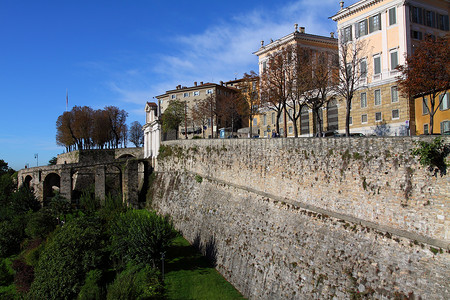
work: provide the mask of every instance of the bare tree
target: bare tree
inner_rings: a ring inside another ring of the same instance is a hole
[[[334,90],[336,94],[342,96],[346,106],[346,128],[345,126],[346,136],[350,136],[350,111],[354,94],[358,90],[364,87],[361,81],[367,74],[367,69],[365,70],[361,68],[361,64],[365,62],[366,43],[361,40],[356,40],[352,42],[346,42],[342,39],[339,40],[339,55],[337,61],[335,60],[333,64],[334,66],[333,76]]]
[[[249,129],[250,138],[253,134],[253,119],[259,114],[261,102],[259,96],[259,77],[254,71],[250,71],[250,73],[244,73],[242,81],[238,83],[238,88],[243,101],[238,107],[239,113],[243,118],[248,120],[249,124]]]
[[[293,75],[291,60],[292,60],[292,46],[288,45],[277,52],[271,54],[268,59],[267,69],[263,73],[261,76],[261,102],[262,106],[265,106],[271,110],[275,111],[277,120],[276,125],[276,131],[279,135],[280,130],[279,125],[279,121],[282,113],[286,113],[286,102],[289,98]],[[286,115],[284,118],[284,136],[287,137],[286,124]]]
[[[192,108],[191,112],[192,118],[193,123],[197,126],[200,126],[202,129],[202,133],[204,139],[205,137],[205,129],[207,125],[208,121],[209,112],[209,108],[206,102],[204,101],[197,101]]]

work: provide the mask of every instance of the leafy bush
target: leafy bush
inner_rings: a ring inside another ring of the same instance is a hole
[[[0,286],[6,286],[10,285],[13,281],[14,278],[12,270],[11,270],[7,264],[7,263],[6,259],[1,259],[0,262]]]
[[[162,282],[160,280],[159,272],[149,266],[135,265],[128,265],[127,269],[120,273],[112,284],[108,288],[107,299],[113,300],[120,299],[161,299],[163,296],[164,290]]]
[[[82,284],[85,279],[85,274],[91,270],[96,269],[103,265],[106,257],[104,249],[105,245],[105,239],[103,227],[100,219],[93,217],[80,217],[72,221],[67,222],[64,226],[57,228],[41,253],[38,264],[35,270],[35,279],[32,284],[30,292],[32,299],[64,299],[73,298],[77,295]]]
[[[412,150],[412,154],[419,157],[419,161],[422,166],[427,167],[429,171],[433,173],[434,176],[437,176],[438,172],[442,176],[446,174],[447,168],[446,158],[450,152],[450,144],[446,144],[442,141],[441,137],[436,137],[432,142],[420,141],[417,142],[417,147]]]
[[[39,238],[37,237],[43,238],[45,237],[56,228],[56,219],[51,215],[49,211],[43,209],[31,215],[26,225],[25,232],[29,237],[34,238]]]
[[[113,258],[115,258],[116,262],[121,261],[125,263],[132,261],[138,263],[149,264],[160,258],[161,253],[168,247],[170,242],[175,236],[175,232],[171,223],[168,217],[162,217],[153,212],[145,210],[131,210],[118,216],[113,223],[111,227],[111,247]]]
[[[29,211],[38,211],[41,207],[40,203],[36,198],[32,192],[26,188],[22,187],[11,195],[10,200],[10,205],[11,209],[14,214],[21,214],[25,213]]]
[[[102,275],[102,271],[97,269],[88,272],[86,276],[86,279],[84,284],[81,288],[78,298],[80,300],[91,300],[104,299],[104,292],[100,285],[101,285]]]
[[[80,206],[83,210],[84,211],[89,213],[94,212],[100,207],[100,203],[98,199],[94,198],[96,197],[92,195],[90,191],[83,191],[80,198]]]
[[[18,253],[20,250],[20,244],[25,236],[24,231],[24,226],[25,220],[24,222],[25,217],[18,215],[14,219],[0,222],[0,257],[7,257],[14,254]]]

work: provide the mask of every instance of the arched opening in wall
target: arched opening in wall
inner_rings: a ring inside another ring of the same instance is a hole
[[[124,154],[120,156],[119,155],[118,159],[122,159],[127,158],[127,159],[132,158],[136,158],[136,157],[130,154]]]
[[[300,121],[300,134],[302,135],[306,135],[310,133],[309,126],[309,111],[308,107],[304,106],[303,106],[301,110]]]
[[[60,177],[58,174],[54,173],[50,173],[45,177],[43,185],[43,193],[44,205],[47,205],[50,200],[58,193],[59,193],[60,187]]]
[[[121,199],[123,199],[122,190],[122,169],[117,166],[112,165],[108,165],[106,168],[105,173],[105,194],[107,197],[110,196],[115,198],[117,197]]]
[[[145,204],[146,200],[146,196],[149,186],[149,178],[151,171],[150,167],[150,163],[146,161],[144,163],[144,161],[138,163],[138,189],[139,191],[138,200],[140,204]]]
[[[31,191],[32,189],[31,185],[32,177],[29,175],[27,175],[24,180],[23,183],[23,187],[24,187],[29,190]]]
[[[91,198],[95,197],[95,175],[94,171],[89,168],[83,168],[73,172],[72,177],[72,201],[79,205],[79,201],[83,193],[86,193],[91,196]]]
[[[338,130],[338,112],[337,101],[336,99],[332,99],[332,100],[328,102],[327,109],[327,117],[328,123],[327,130],[329,131],[333,131]]]

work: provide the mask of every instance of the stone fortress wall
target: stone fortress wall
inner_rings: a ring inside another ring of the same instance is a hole
[[[432,177],[409,153],[418,137],[392,138],[323,138],[236,140],[196,140],[163,142],[158,164],[152,200],[152,206],[160,212],[170,214],[176,226],[190,242],[197,242],[217,264],[217,269],[249,299],[272,299],[351,298],[355,296],[372,296],[376,298],[415,297],[426,299],[444,299],[450,296],[450,231],[450,176]]]

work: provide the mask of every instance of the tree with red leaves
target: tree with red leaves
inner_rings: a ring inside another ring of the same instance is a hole
[[[406,64],[398,67],[401,74],[399,77],[399,90],[406,96],[415,98],[422,97],[429,113],[430,121],[430,134],[433,134],[434,126],[434,117],[443,99],[443,96],[450,87],[450,46],[449,41],[450,35],[445,38],[439,38],[435,39],[428,35],[425,40],[421,42],[412,55],[406,58]],[[426,99],[430,99],[429,103]]]

